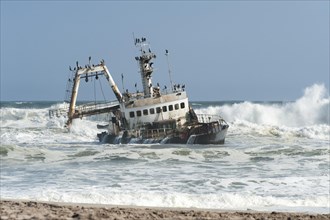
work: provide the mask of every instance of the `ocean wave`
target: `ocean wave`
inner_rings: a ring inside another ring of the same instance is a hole
[[[266,125],[261,125],[241,120],[236,120],[230,123],[231,133],[230,131],[229,135],[244,135],[263,136],[267,136],[287,138],[305,138],[325,140],[330,140],[329,132],[330,134],[330,126],[325,124],[307,126],[303,127],[290,127],[286,126]]]
[[[296,137],[318,138],[323,139],[329,139],[330,127],[329,122],[330,118],[329,114],[330,99],[327,90],[324,85],[315,84],[313,86],[306,88],[302,97],[293,102],[289,102],[281,104],[264,104],[248,102],[238,103],[230,105],[218,106],[210,106],[206,108],[198,109],[195,112],[202,114],[209,114],[220,115],[231,124],[230,130],[235,133],[240,132],[246,132],[244,133],[254,132],[258,134],[265,135]]]
[[[49,189],[45,190],[33,195],[25,195],[22,199],[32,199],[40,201],[53,202],[85,203],[92,204],[130,205],[135,206],[160,207],[191,208],[216,209],[241,210],[274,211],[299,211],[321,213],[328,213],[329,202],[327,196],[313,196],[302,199],[287,197],[261,196],[245,193],[244,194],[238,193],[207,194],[201,195],[181,193],[169,193],[134,191],[136,192],[126,192],[104,189],[101,191],[98,189],[92,188],[81,192],[68,192]]]
[[[329,109],[330,101],[328,92],[324,85],[316,84],[305,89],[304,95],[300,98],[293,102],[281,103],[258,103],[246,102],[225,104],[220,106],[214,105],[195,109],[197,113],[206,114],[220,115],[231,125],[227,136],[238,134],[248,134],[265,136],[286,137],[302,137],[316,139],[329,140],[330,127],[329,122],[330,118],[329,113]],[[18,140],[18,135],[22,138],[32,135],[34,140],[39,137],[49,139],[49,137],[44,137],[42,132],[48,131],[47,135],[51,136],[52,131],[56,136],[59,131],[63,132],[66,119],[65,117],[55,118],[49,118],[48,111],[53,108],[67,107],[68,103],[48,103],[48,107],[44,108],[30,108],[32,104],[27,108],[5,107],[0,108],[1,132],[1,137],[9,140],[4,142],[9,144],[16,140],[19,142],[24,142],[23,138]],[[109,120],[109,116],[106,114],[88,117],[82,120],[78,119],[74,121],[70,132],[71,138],[76,140],[91,141],[96,140],[96,134],[100,132],[96,129],[97,122],[104,122]],[[35,132],[37,130],[41,131],[39,134]],[[32,138],[27,138],[27,141]]]
[[[295,101],[282,104],[265,104],[246,102],[231,105],[217,106],[212,106],[202,109],[198,109],[196,113],[209,114],[221,114],[227,121],[232,122],[238,120],[259,124],[295,127],[310,126],[310,125],[329,124],[329,109],[330,99],[327,91],[324,85],[315,84],[316,85],[306,88],[303,96]]]
[[[1,127],[14,127],[18,128],[31,127],[37,127],[44,126],[47,121],[48,115],[48,110],[46,109],[28,109],[8,108],[1,108],[0,110],[1,112],[0,117],[1,123]]]

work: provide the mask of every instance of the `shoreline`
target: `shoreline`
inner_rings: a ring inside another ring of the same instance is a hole
[[[102,204],[69,203],[53,202],[47,202],[12,199],[0,199],[0,219],[68,219],[141,219],[185,219],[189,220],[196,219],[330,219],[330,213],[326,214],[319,214],[299,212],[262,212],[251,210],[246,211],[226,210],[215,210],[192,208],[178,208],[156,207],[128,206],[122,206]]]

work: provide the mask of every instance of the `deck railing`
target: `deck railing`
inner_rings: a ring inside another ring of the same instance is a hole
[[[113,102],[99,103],[89,103],[81,105],[76,106],[75,110],[75,114],[82,115],[89,115],[94,113],[97,114],[99,113],[98,110],[101,110],[110,108],[114,106],[119,105],[119,102],[117,101],[111,101]],[[62,117],[60,116],[68,117],[69,105],[66,105],[66,106],[55,109],[50,109],[49,112],[49,116],[50,118],[57,117]]]
[[[102,109],[111,107],[117,105],[119,105],[119,102],[117,101],[111,101],[113,102],[99,103],[89,103],[82,105],[76,106],[75,111],[82,112],[82,113],[85,112],[95,111],[99,109]]]
[[[207,123],[217,121],[221,121],[221,122],[225,120],[220,116],[218,115],[202,114],[196,114],[198,119],[198,122],[205,123]]]

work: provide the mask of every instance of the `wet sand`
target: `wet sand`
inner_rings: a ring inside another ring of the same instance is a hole
[[[167,208],[136,207],[124,206],[101,205],[87,204],[61,203],[40,202],[16,200],[0,200],[0,207],[1,211],[0,216],[0,220],[11,219],[109,219],[113,220],[136,219],[185,219],[189,220],[198,219],[232,219],[236,220],[245,219],[309,219],[330,219],[330,214],[316,214],[302,213],[280,212],[265,212],[243,211],[229,211],[213,210],[191,209]]]

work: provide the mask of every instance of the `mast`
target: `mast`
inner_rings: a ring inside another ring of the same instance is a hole
[[[170,66],[169,62],[169,58],[168,57],[169,53],[167,49],[165,50],[165,54],[167,58],[167,62],[169,75],[171,87],[172,92],[174,90],[173,86],[173,82],[172,79]]]
[[[139,65],[142,83],[144,95],[144,97],[152,97],[153,95],[152,79],[153,67],[153,63],[150,61],[154,58],[156,58],[156,56],[153,52],[152,54],[149,43],[146,42],[146,38],[143,37],[139,39],[135,39],[135,45],[140,48],[141,55],[134,58],[138,61]]]
[[[73,118],[75,112],[75,108],[78,92],[80,82],[80,78],[79,71],[78,60],[76,63],[77,69],[75,74],[74,81],[71,98],[70,100],[70,104],[68,114],[68,119],[66,123],[66,126],[69,127],[71,126]]]

